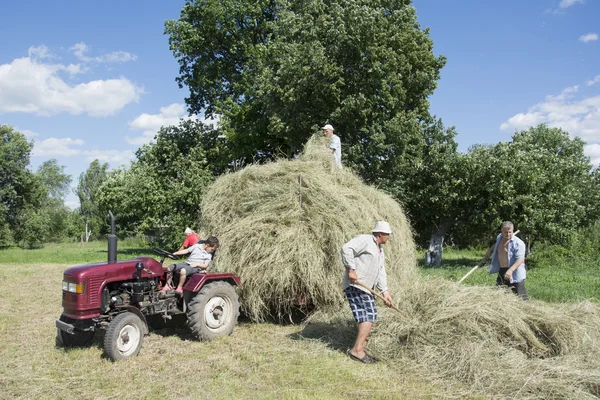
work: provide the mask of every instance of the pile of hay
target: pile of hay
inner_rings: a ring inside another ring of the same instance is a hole
[[[388,220],[394,232],[386,247],[387,273],[392,281],[406,281],[416,274],[414,243],[409,225],[400,205],[389,196],[365,184],[348,169],[337,169],[322,138],[313,138],[306,144],[304,153],[297,160],[283,160],[264,165],[251,165],[238,172],[225,175],[216,180],[203,199],[201,209],[201,229],[218,236],[221,244],[212,270],[229,271],[240,275],[242,282],[240,295],[242,311],[256,322],[273,317],[280,319],[289,317],[298,306],[308,309],[313,307],[338,306],[346,302],[340,287],[344,271],[340,254],[341,246],[357,234],[369,233],[377,220]]]
[[[340,257],[340,247],[355,235],[370,232],[376,220],[388,220],[395,231],[385,248],[389,284],[394,302],[404,311],[400,313],[380,305],[380,317],[368,343],[369,351],[392,363],[413,369],[436,384],[460,381],[470,388],[463,395],[521,398],[600,398],[600,312],[595,304],[550,305],[533,301],[526,303],[509,292],[494,288],[468,287],[445,281],[420,278],[417,273],[412,233],[402,209],[392,198],[365,184],[350,171],[337,169],[322,140],[312,139],[299,159],[250,166],[236,173],[223,176],[216,181],[203,200],[201,212],[203,231],[219,236],[222,246],[218,252],[213,269],[234,272],[242,277],[241,297],[243,311],[254,321],[288,317],[298,306],[317,307],[303,331],[303,336],[325,340],[331,346],[344,350],[353,344],[356,327],[341,291],[343,268]]]
[[[553,305],[532,301],[527,303],[508,291],[489,287],[469,287],[446,281],[421,278],[401,285],[391,284],[391,294],[402,313],[380,306],[380,316],[368,344],[369,351],[391,362],[412,367],[421,375],[437,384],[460,381],[472,389],[463,395],[487,394],[495,397],[526,398],[598,398],[600,394],[600,352],[598,339],[600,332],[600,313],[596,304],[588,303]],[[337,343],[337,347],[351,346],[355,335],[355,324],[348,309],[342,308],[335,310],[326,310],[313,314],[304,332],[305,336]]]

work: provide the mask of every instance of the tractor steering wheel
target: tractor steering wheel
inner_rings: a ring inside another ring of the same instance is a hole
[[[157,254],[163,257],[167,257],[174,260],[178,260],[181,258],[176,255],[161,249],[157,248],[152,248],[152,251]]]

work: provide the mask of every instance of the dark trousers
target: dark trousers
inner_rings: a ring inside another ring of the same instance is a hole
[[[508,268],[501,268],[498,275],[496,282],[496,286],[507,286],[511,288],[511,291],[521,298],[525,301],[529,300],[525,287],[525,280],[515,283],[510,283],[510,281],[504,279],[504,276],[508,270]]]

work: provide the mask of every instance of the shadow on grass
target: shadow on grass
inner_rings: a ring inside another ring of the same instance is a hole
[[[147,317],[150,332],[163,337],[170,337],[175,336],[183,340],[197,340],[192,334],[190,330],[186,325],[187,318],[187,314],[176,314],[178,315],[173,315],[171,320],[164,320],[161,315],[156,315]]]
[[[325,344],[328,348],[346,353],[346,350],[352,347],[356,336],[356,328],[354,324],[320,323],[310,323],[302,330],[296,333],[288,335],[292,340],[315,340]]]

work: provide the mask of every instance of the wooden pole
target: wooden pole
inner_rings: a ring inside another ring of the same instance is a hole
[[[362,287],[366,289],[372,294],[382,300],[385,301],[384,297],[370,288],[365,285],[359,281],[357,281],[353,283],[355,284]],[[392,305],[389,307],[401,313],[403,312],[398,308],[392,304]]]
[[[464,276],[456,283],[459,284],[462,282],[470,275],[482,265],[486,260],[486,258],[484,258]],[[517,230],[517,231],[513,233],[513,236],[517,235],[520,231],[521,230]]]

